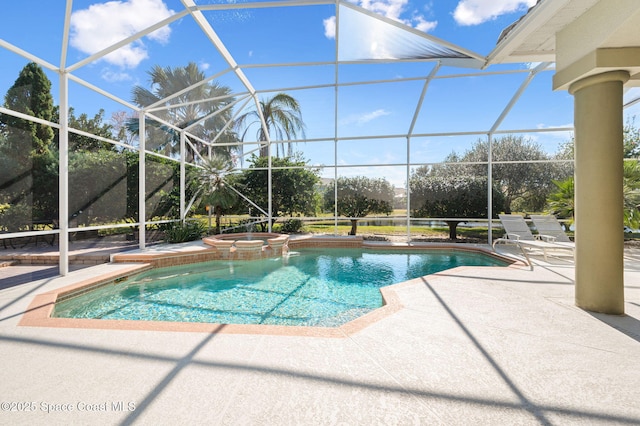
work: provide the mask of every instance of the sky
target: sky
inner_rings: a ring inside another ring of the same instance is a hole
[[[283,89],[300,101],[308,139],[325,140],[297,144],[311,164],[359,165],[338,170],[343,175],[363,174],[384,176],[397,186],[404,186],[406,167],[394,165],[407,162],[407,142],[405,137],[374,138],[380,135],[405,135],[412,126],[415,134],[487,131],[491,128],[534,64],[497,65],[486,71],[524,71],[511,74],[448,78],[476,70],[443,66],[429,86],[419,113],[414,117],[424,86],[424,78],[434,68],[434,62],[357,64],[301,66],[265,67],[269,64],[331,63],[336,59],[358,59],[358,55],[382,60],[392,53],[410,51],[413,42],[422,43],[420,36],[395,45],[388,43],[390,31],[398,31],[395,27],[343,6],[329,5],[265,8],[243,8],[207,11],[203,13],[233,60],[239,65],[262,99]],[[247,90],[190,15],[172,19],[185,8],[179,0],[122,0],[116,1],[74,0],[65,66],[72,66],[92,54],[168,18],[172,22],[94,62],[90,62],[73,71],[75,76],[130,103],[133,86],[149,87],[148,71],[155,65],[177,67],[192,63],[240,96]],[[502,30],[522,16],[537,0],[356,0],[352,3],[381,16],[484,57],[493,49]],[[0,39],[53,65],[60,66],[65,8],[63,1],[22,0],[4,5]],[[573,98],[565,91],[551,91],[552,70],[536,76],[498,130],[537,129],[573,126]],[[412,137],[409,152],[412,164],[439,162],[452,151],[463,153],[479,136]],[[103,107],[107,121],[113,112],[131,110],[72,81],[69,88],[69,100],[76,112],[93,115]],[[0,47],[0,93],[5,94],[28,59]],[[568,131],[543,133],[521,133],[552,153],[572,135]],[[341,83],[382,80],[386,83],[342,86],[338,92],[338,101],[333,86],[336,76]],[[363,140],[341,141],[335,154],[333,139],[337,131],[339,137],[372,136]],[[197,4],[235,5],[245,2],[229,0],[196,0]],[[53,84],[54,98],[58,103],[58,78],[55,72],[46,71]],[[327,86],[294,91],[298,86]],[[633,117],[640,104],[626,112]],[[336,54],[336,31],[340,48]],[[338,13],[340,26],[335,27]]]

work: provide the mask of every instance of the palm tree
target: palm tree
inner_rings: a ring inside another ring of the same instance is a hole
[[[256,110],[250,111],[240,116],[236,121],[235,125],[238,132],[244,130],[240,139],[243,141],[249,129],[255,124],[259,125],[256,134],[257,141],[264,142],[268,140],[267,135],[276,140],[289,140],[296,139],[299,131],[301,138],[305,137],[305,126],[301,116],[300,106],[297,100],[285,93],[279,93],[269,99],[259,101],[261,115],[265,121],[266,129],[262,126],[259,112]],[[267,143],[260,146],[260,157],[266,157],[268,153]],[[289,141],[287,156],[292,156],[292,145]],[[282,149],[284,154],[284,146]]]
[[[552,182],[556,187],[556,191],[551,193],[548,197],[547,202],[547,209],[549,214],[552,214],[560,218],[569,218],[573,219],[575,210],[574,197],[575,190],[574,187],[574,177],[572,176],[562,181],[553,180]]]
[[[186,66],[173,68],[169,67],[154,66],[149,72],[151,90],[140,86],[133,87],[133,102],[142,107],[155,104],[168,108],[152,112],[159,118],[183,129],[231,104],[235,100],[231,95],[231,89],[216,82],[201,84],[167,101],[163,100],[185,89],[205,80],[206,76],[193,61]],[[168,155],[174,154],[178,151],[179,143],[179,133],[173,129],[149,119],[147,129],[149,136],[148,140],[152,141]],[[194,135],[209,141],[214,139],[231,119],[231,108],[206,119],[188,131]],[[217,139],[221,142],[229,142],[237,140],[233,132],[227,130]],[[221,147],[215,150],[218,155],[230,156],[229,147]],[[128,129],[137,134],[138,120],[132,120]],[[195,140],[191,143],[203,155],[204,145]],[[195,155],[191,153],[188,159],[193,159]]]
[[[624,225],[632,228],[636,228],[640,227],[640,162],[637,160],[625,159],[623,166],[623,191],[624,213]],[[547,200],[547,204],[548,212],[562,218],[573,218],[575,206],[574,201],[574,177],[570,177],[562,181],[553,181],[556,187],[556,191],[550,194]]]
[[[216,226],[215,231],[217,235],[221,233],[220,219],[225,210],[233,206],[237,199],[237,195],[228,185],[223,178],[228,174],[232,172],[234,168],[232,161],[226,158],[215,155],[210,158],[204,160],[195,180],[201,191],[202,201],[212,208],[216,219]]]

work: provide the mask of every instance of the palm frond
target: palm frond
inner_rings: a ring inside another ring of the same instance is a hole
[[[255,110],[249,111],[238,118],[235,123],[237,131],[242,132],[241,140],[245,140],[245,137],[250,127],[257,125],[256,137],[258,141],[265,141],[269,139],[272,141],[297,139],[299,135],[305,139],[305,126],[301,114],[300,104],[296,99],[285,93],[278,93],[272,97],[258,102],[260,114]],[[261,149],[261,155],[266,155],[266,150],[264,145]],[[288,150],[290,156],[291,154],[291,143],[289,143]],[[261,114],[264,119],[264,127],[260,118]],[[283,155],[285,151],[283,144],[282,149]],[[278,145],[276,145],[276,151],[279,152]],[[267,132],[269,136],[267,139]]]

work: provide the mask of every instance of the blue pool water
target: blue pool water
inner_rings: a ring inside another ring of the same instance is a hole
[[[110,285],[56,304],[54,317],[222,323],[227,324],[266,324],[320,326],[338,326],[382,306],[381,287],[459,266],[506,266],[503,261],[478,253],[451,251],[372,251],[357,249],[301,249],[298,255],[280,258],[248,261],[217,261],[179,267],[157,269],[137,275],[115,285]]]

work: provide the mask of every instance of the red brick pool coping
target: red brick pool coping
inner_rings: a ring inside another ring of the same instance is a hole
[[[117,271],[88,279],[57,289],[36,295],[19,322],[19,326],[38,327],[120,330],[191,332],[296,336],[343,338],[359,331],[403,308],[396,290],[421,282],[419,278],[380,288],[383,300],[383,306],[338,327],[281,326],[277,325],[237,324],[154,321],[61,318],[51,317],[56,302],[85,293],[101,286],[116,285],[129,276],[166,264],[185,264],[210,260],[211,249],[203,247],[204,255],[198,250],[190,250],[181,255],[174,253],[145,253],[138,256],[127,254],[119,262],[138,262]],[[293,248],[312,247],[359,247],[372,249],[425,250],[447,249],[461,251],[479,252],[516,265],[513,260],[479,247],[463,247],[451,244],[401,244],[367,243],[360,239],[329,238],[325,237],[294,240]],[[186,258],[184,262],[176,261],[180,257]],[[169,257],[172,262],[165,262]]]

